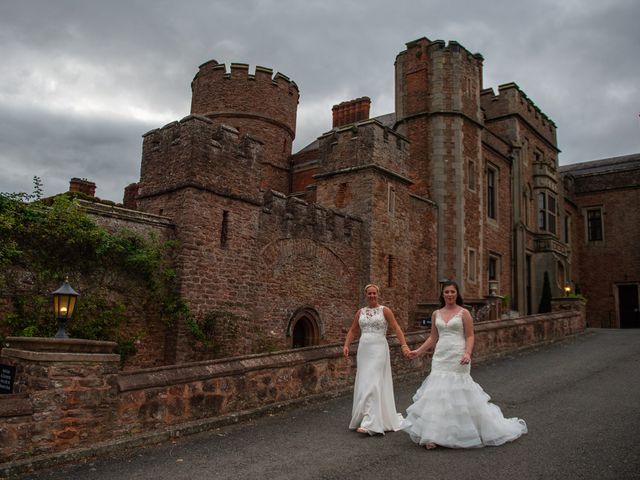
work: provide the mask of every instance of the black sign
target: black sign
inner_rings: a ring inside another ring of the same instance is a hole
[[[13,393],[13,386],[15,378],[15,372],[16,370],[14,366],[0,364],[0,394],[9,394]]]

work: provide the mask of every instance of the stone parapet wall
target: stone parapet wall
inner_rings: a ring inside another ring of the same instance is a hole
[[[485,89],[481,91],[480,97],[482,107],[486,113],[487,120],[491,120],[507,116],[518,115],[551,144],[556,146],[556,126],[554,122],[535,105],[519,87],[516,83],[511,82],[499,86],[499,94],[495,95],[493,89]]]
[[[112,353],[117,343],[72,339],[62,339],[9,337],[0,355],[0,363],[11,365],[16,367],[15,394],[0,397],[0,454],[3,459],[30,457],[77,448],[112,436],[110,431],[116,422],[115,416],[118,398],[116,380],[121,356]]]
[[[342,358],[341,343],[287,351],[117,373],[117,356],[106,352],[74,353],[37,351],[30,345],[14,345],[2,351],[1,360],[17,366],[17,394],[0,396],[0,450],[4,463],[0,463],[0,475],[63,461],[65,456],[76,459],[81,446],[87,455],[109,450],[114,443],[122,447],[140,444],[139,437],[148,442],[156,437],[164,439],[169,431],[174,433],[200,431],[215,425],[216,418],[228,421],[270,408],[346,393],[351,390],[355,376],[355,357],[357,348],[353,348],[349,359]],[[476,345],[474,355],[476,361],[559,340],[583,332],[585,327],[584,310],[580,304],[550,313],[494,322],[484,322],[476,326]],[[429,356],[409,362],[401,356],[397,338],[389,337],[394,378],[410,377],[418,380],[426,375],[430,360]],[[413,349],[423,343],[428,331],[407,333],[407,341]]]

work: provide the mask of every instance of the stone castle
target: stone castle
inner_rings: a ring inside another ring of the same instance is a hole
[[[175,259],[180,292],[197,318],[211,318],[214,339],[225,355],[339,342],[363,298],[362,287],[369,282],[380,284],[384,303],[393,309],[403,328],[412,330],[436,308],[441,278],[457,279],[463,295],[478,317],[487,315],[492,299],[501,298],[502,309],[524,315],[538,313],[546,275],[552,296],[562,296],[563,289],[579,287],[580,277],[574,243],[581,235],[581,210],[565,191],[559,169],[556,126],[514,82],[500,85],[497,92],[482,87],[483,57],[457,43],[422,38],[407,44],[395,59],[395,112],[369,119],[370,98],[363,97],[333,106],[333,127],[297,153],[292,153],[300,88],[289,78],[268,68],[232,63],[229,68],[213,60],[201,65],[192,83],[191,115],[144,135],[140,181],[125,190],[125,207],[167,219],[180,246]],[[192,359],[184,328],[179,328],[173,346],[176,362]]]

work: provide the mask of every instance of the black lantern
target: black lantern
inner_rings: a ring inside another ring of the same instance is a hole
[[[65,330],[65,322],[70,319],[73,313],[77,298],[79,295],[70,285],[67,278],[59,289],[53,292],[54,312],[58,320],[58,330],[54,338],[69,338]]]

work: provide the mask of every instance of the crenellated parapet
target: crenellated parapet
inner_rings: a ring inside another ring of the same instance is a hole
[[[458,42],[438,40],[432,41],[424,37],[406,44],[407,48],[396,57],[396,113],[398,122],[420,116],[444,113],[449,114],[460,113],[476,121],[482,120],[479,105],[479,94],[482,84],[483,57],[477,53],[471,53]]]
[[[335,129],[319,137],[319,146],[320,164],[318,174],[323,175],[328,175],[347,170],[371,166],[376,166],[404,178],[408,175],[407,158],[409,153],[408,140],[397,132],[386,127],[375,119],[371,119],[363,122]]]
[[[242,134],[249,134],[261,140],[264,145],[263,163],[268,166],[262,170],[261,187],[265,189],[288,190],[288,158],[292,152],[292,146],[296,130],[296,121],[299,92],[297,85],[286,76],[280,73],[273,74],[271,69],[258,66],[252,75],[249,71],[249,65],[242,63],[231,63],[228,73],[225,65],[212,60],[201,65],[192,82],[192,97],[191,114],[203,115],[217,123],[231,125]]]
[[[322,242],[351,242],[354,236],[354,229],[361,229],[362,221],[358,218],[314,203],[310,203],[293,196],[287,196],[277,191],[266,191],[263,198],[263,214],[268,216],[263,223],[266,227],[262,228],[276,229],[278,231],[272,233],[283,238],[307,238]]]
[[[557,146],[556,133],[556,125],[537,105],[522,91],[516,83],[511,82],[499,86],[499,93],[497,96],[491,88],[485,89],[481,92],[481,104],[485,113],[486,121],[494,121],[499,120],[516,115],[522,118],[527,123],[553,146]]]
[[[225,64],[221,64],[213,59],[201,65],[191,84],[192,90],[191,113],[210,117],[223,116],[227,117],[236,115],[245,116],[253,116],[278,125],[289,132],[290,136],[295,137],[296,116],[299,94],[298,86],[288,77],[279,72],[273,75],[273,69],[257,66],[253,74],[249,74],[249,65],[242,63],[231,63],[228,73]]]
[[[449,55],[460,55],[461,58],[472,63],[478,62],[482,62],[484,59],[480,53],[473,53],[468,50],[458,42],[451,40],[448,44],[443,40],[430,41],[427,37],[422,37],[422,38],[406,43],[407,50],[406,50],[400,54],[411,52],[416,53],[416,49],[422,49],[433,54],[436,52]]]
[[[152,130],[144,135],[141,173],[138,200],[187,187],[194,187],[212,191],[225,195],[232,195],[253,198],[258,194],[259,187],[260,169],[258,163],[262,153],[262,142],[247,134],[241,135],[235,128],[217,124],[207,117],[191,115],[179,121],[173,122],[159,129]]]

